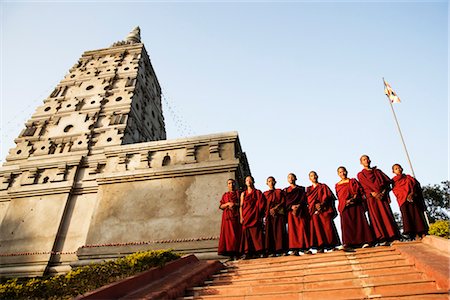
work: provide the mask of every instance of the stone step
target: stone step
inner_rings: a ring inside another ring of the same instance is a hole
[[[391,253],[385,254],[372,256],[358,257],[350,254],[348,255],[336,257],[336,256],[325,257],[319,260],[295,259],[288,261],[283,261],[279,263],[271,262],[270,264],[266,264],[262,263],[257,265],[243,265],[245,266],[238,265],[230,266],[223,270],[223,273],[251,271],[252,270],[258,270],[262,269],[267,270],[274,270],[282,269],[286,270],[300,268],[311,267],[319,267],[325,265],[339,265],[349,263],[358,262],[362,263],[367,262],[377,262],[381,261],[397,259],[403,259],[399,253]]]
[[[300,260],[319,260],[323,261],[328,259],[332,259],[335,257],[340,257],[344,258],[349,255],[353,255],[357,257],[372,256],[384,255],[390,253],[398,253],[394,248],[388,247],[375,247],[377,248],[358,249],[354,252],[335,251],[319,254],[308,255],[294,256],[285,256],[275,257],[261,258],[244,260],[230,261],[226,263],[230,266],[237,266],[241,267],[253,265],[268,264],[277,264],[284,263],[289,264],[293,261]]]
[[[338,261],[345,261],[351,259],[356,259],[360,260],[369,259],[381,259],[386,257],[395,256],[397,257],[401,255],[396,251],[392,251],[390,252],[379,252],[373,255],[368,255],[364,254],[360,255],[352,253],[348,253],[340,255],[329,255],[325,254],[315,255],[305,255],[298,257],[299,256],[280,257],[276,259],[259,258],[254,260],[258,260],[258,264],[248,264],[240,263],[240,261],[230,264],[228,262],[227,267],[230,269],[238,269],[242,270],[251,269],[259,269],[263,267],[283,267],[295,265],[299,265],[315,263],[319,262],[324,263]],[[242,260],[242,262],[246,262],[248,260]],[[316,257],[321,256],[323,257]]]
[[[232,270],[226,270],[226,272],[222,272],[213,276],[213,278],[234,278],[238,279],[243,277],[254,278],[254,279],[275,276],[302,276],[308,274],[320,274],[333,272],[346,271],[377,268],[389,268],[393,266],[403,266],[407,264],[404,259],[392,258],[381,261],[369,261],[363,262],[354,261],[356,262],[343,261],[331,263],[320,263],[310,264],[301,268],[293,268],[273,270],[269,268],[263,268],[259,270],[244,270],[240,271]]]
[[[392,284],[409,284],[411,281],[417,284],[430,283],[435,284],[430,280],[424,279],[421,273],[412,273],[414,274],[394,275],[389,275],[374,277],[363,277],[357,278],[353,277],[336,280],[325,278],[318,280],[311,280],[304,276],[301,281],[293,282],[286,282],[272,281],[271,283],[261,284],[219,285],[200,287],[193,287],[187,291],[197,296],[216,294],[225,295],[238,295],[243,294],[247,295],[256,293],[259,294],[279,292],[287,292],[295,290],[297,292],[313,290],[322,290],[333,289],[337,290],[342,287],[351,288],[374,288],[383,290],[386,286],[392,286]],[[390,284],[386,285],[387,281]],[[380,293],[377,289],[377,293]]]
[[[379,299],[388,300],[446,300],[450,299],[450,297],[449,293],[445,291],[440,291],[442,292],[432,292],[428,294],[419,293],[414,295],[404,295],[388,296],[384,296]]]
[[[222,286],[226,288],[231,288],[241,286],[255,286],[259,285],[282,284],[300,283],[329,282],[341,282],[347,280],[374,278],[376,280],[381,277],[394,279],[395,278],[407,280],[425,279],[424,274],[413,269],[414,268],[396,270],[395,267],[393,270],[389,270],[389,272],[386,276],[386,268],[383,273],[376,275],[369,276],[368,274],[361,274],[359,275],[352,271],[346,272],[340,272],[325,274],[298,276],[293,277],[291,276],[283,276],[266,278],[257,280],[244,278],[243,279],[227,280],[216,280],[205,282],[205,285],[211,287],[218,287]]]
[[[330,288],[320,289],[300,290],[293,288],[289,290],[279,291],[264,291],[252,290],[246,294],[219,294],[211,292],[210,294],[188,296],[181,299],[239,299],[271,299],[282,298],[283,300],[292,299],[300,299],[304,300],[309,299],[375,299],[389,297],[393,299],[403,299],[403,297],[415,297],[418,295],[428,295],[427,299],[432,299],[436,297],[441,300],[443,295],[448,297],[447,291],[438,291],[432,281],[410,281],[408,282],[385,283],[377,286],[366,285],[362,287],[348,287]]]

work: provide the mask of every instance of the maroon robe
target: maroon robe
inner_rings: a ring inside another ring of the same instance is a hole
[[[285,252],[287,245],[287,239],[285,221],[285,196],[283,191],[279,189],[271,190],[263,192],[266,199],[265,224],[265,250],[270,253],[276,253]],[[276,207],[274,216],[270,215],[270,210]]]
[[[231,208],[224,208],[222,215],[222,219],[220,235],[218,249],[218,255],[233,256],[239,254],[240,247],[241,229],[239,210],[240,200],[238,191],[224,193],[220,202],[220,205],[230,202],[234,203],[236,205]]]
[[[336,184],[335,188],[339,203],[338,208],[340,214],[341,220],[342,240],[344,245],[349,246],[360,246],[364,244],[370,244],[374,242],[373,230],[370,227],[365,215],[364,192],[359,182],[355,179],[350,179],[348,183]],[[352,203],[347,205],[347,200],[352,198],[356,196]]]
[[[264,210],[266,200],[263,194],[260,190],[255,189],[249,194],[247,189],[243,192],[242,213],[243,220],[242,225],[242,235],[240,249],[242,254],[254,254],[263,251],[264,249],[263,224]]]
[[[357,177],[363,188],[366,196],[366,202],[368,209],[370,222],[375,234],[375,238],[380,241],[391,241],[399,238],[400,234],[391,209],[390,204],[389,190],[390,182],[389,177],[380,170],[375,167],[373,169],[369,170],[364,169],[358,173]],[[384,189],[385,193],[381,200],[376,198],[371,195],[371,192],[381,193]]]
[[[419,182],[411,176],[402,174],[393,177],[393,188],[392,190],[396,198],[402,214],[403,224],[403,232],[411,236],[426,234],[428,231],[428,226],[424,216],[425,207],[425,203]],[[407,196],[413,193],[412,202],[407,201]]]
[[[336,198],[328,186],[324,184],[318,183],[317,187],[309,186],[306,193],[311,220],[310,235],[310,246],[316,248],[333,248],[341,244],[339,238],[333,219],[337,216],[335,205]],[[321,210],[317,211],[315,206],[317,203],[321,205]]]
[[[288,187],[284,189],[286,200],[286,205],[288,228],[288,248],[291,250],[306,250],[310,248],[309,241],[309,225],[310,221],[307,204],[305,188],[301,186],[295,186],[294,188]],[[296,205],[300,203],[300,205],[295,215],[292,209],[292,205]]]

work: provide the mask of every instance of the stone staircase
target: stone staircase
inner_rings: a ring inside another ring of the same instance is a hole
[[[415,264],[405,256],[395,247],[377,247],[373,248],[359,249],[354,252],[333,251],[321,254],[294,256],[275,257],[227,262],[226,267],[201,286],[188,289],[184,297],[178,299],[225,299],[229,300],[240,299],[274,299],[285,300],[294,299],[298,300],[315,299],[371,299],[375,298],[390,299],[449,299],[448,287],[439,286],[435,280],[417,268]],[[444,259],[444,264],[449,261]]]

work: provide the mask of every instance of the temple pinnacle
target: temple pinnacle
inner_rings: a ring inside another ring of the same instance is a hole
[[[140,43],[141,41],[140,33],[140,29],[139,26],[137,26],[128,34],[125,40],[128,42],[133,43]]]

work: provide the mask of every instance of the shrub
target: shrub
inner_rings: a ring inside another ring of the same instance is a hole
[[[162,266],[167,262],[171,261],[180,257],[180,255],[169,250],[152,251],[138,252],[118,259],[96,264],[87,265],[73,270],[64,275],[26,279],[12,279],[0,284],[0,299],[69,299],[78,295],[88,292],[105,285],[149,269],[153,267]]]
[[[450,225],[450,221],[446,220],[439,220],[434,223],[430,224],[429,230],[429,234],[441,237],[448,238],[446,239],[450,238],[450,234],[449,229]]]

